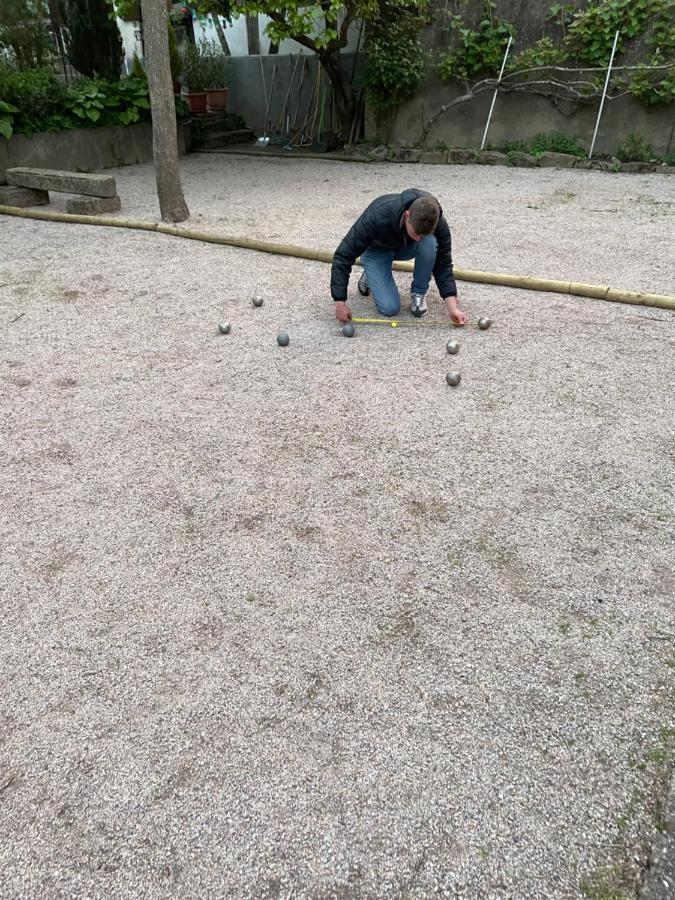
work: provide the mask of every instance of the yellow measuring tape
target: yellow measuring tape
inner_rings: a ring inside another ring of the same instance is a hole
[[[351,320],[353,323],[366,324],[379,324],[388,325],[393,328],[400,326],[414,326],[423,325],[427,326],[448,327],[460,328],[466,326],[477,325],[477,322],[468,321],[462,325],[451,321],[445,322],[438,322],[421,320],[407,321],[400,321],[395,319],[359,317],[353,316]]]

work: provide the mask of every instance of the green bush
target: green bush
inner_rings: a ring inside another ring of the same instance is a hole
[[[653,157],[653,152],[644,135],[638,132],[631,132],[618,146],[616,156],[623,162],[649,162]]]
[[[222,89],[227,87],[228,82],[227,63],[227,59],[222,52],[204,40],[200,43],[199,50],[201,61],[203,76],[206,89]]]
[[[103,80],[81,79],[66,87],[56,80],[53,74],[44,70],[28,70],[24,72],[0,68],[0,114],[0,134],[7,136],[8,126],[14,132],[29,135],[39,132],[65,131],[78,128],[129,124],[150,119],[150,104],[146,80],[132,77],[113,82]],[[13,110],[7,110],[6,105],[11,105]]]
[[[398,0],[380,0],[380,16],[368,23],[367,50],[367,63],[362,79],[367,99],[378,115],[382,116],[399,105],[414,94],[423,81],[426,56],[420,41],[420,32],[428,20],[428,12],[421,3],[402,2]]]
[[[527,140],[517,140],[506,143],[503,150],[508,154],[518,151],[525,152],[538,157],[542,156],[546,152],[553,152],[564,153],[579,157],[586,157],[586,151],[570,136],[560,132],[552,132],[548,133],[539,133]]]
[[[459,34],[460,44],[456,49],[441,57],[437,67],[439,76],[445,80],[468,79],[480,74],[497,75],[500,69],[509,37],[516,35],[512,25],[501,21],[494,13],[495,4],[489,1],[485,3],[485,13],[477,31],[465,26],[462,19],[456,15],[450,22],[450,29]]]
[[[19,71],[3,67],[0,71],[0,100],[13,105],[17,110],[13,119],[13,132],[29,135],[38,132],[62,130],[73,126],[67,124],[68,116],[64,103],[66,88],[57,81],[53,73],[43,69],[31,69]]]
[[[555,46],[549,37],[544,37],[517,55],[508,59],[506,68],[510,71],[517,71],[532,68],[554,66],[561,64],[568,58],[566,52],[560,48]]]
[[[208,77],[208,63],[196,45],[190,41],[186,41],[183,47],[182,54],[182,60],[183,82],[184,86],[189,93],[199,93],[205,91],[209,85],[207,85]]]

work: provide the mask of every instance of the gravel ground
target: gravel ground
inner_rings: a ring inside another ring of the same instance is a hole
[[[675,737],[675,587],[673,542],[675,318],[666,311],[480,285],[460,285],[466,311],[493,316],[492,329],[451,331],[462,345],[458,358],[444,353],[450,330],[435,299],[427,323],[403,328],[361,327],[353,341],[342,338],[332,313],[326,265],[143,233],[3,218],[0,269],[1,525],[0,892],[4,898],[322,897],[611,898],[635,896],[658,827]],[[193,155],[181,164],[194,227],[332,249],[370,197],[416,184],[438,193],[452,225],[456,265],[675,293],[672,247],[675,179],[588,172],[359,164]],[[153,168],[141,166],[116,171],[124,216],[157,219]],[[462,384],[449,389],[444,373],[458,365]],[[292,335],[287,350],[275,345],[282,328]],[[249,304],[255,289],[267,298],[261,310]],[[227,337],[216,330],[222,318],[234,325]],[[356,312],[372,314],[366,302],[353,298]]]

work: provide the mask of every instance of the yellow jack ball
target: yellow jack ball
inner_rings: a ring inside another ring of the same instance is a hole
[[[391,323],[391,327],[394,328],[396,328],[398,324],[396,321],[392,321]]]

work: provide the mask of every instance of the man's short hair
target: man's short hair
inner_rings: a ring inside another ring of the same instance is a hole
[[[427,235],[433,233],[440,217],[440,208],[436,199],[431,196],[422,196],[413,201],[409,209],[410,214],[409,223],[414,230],[419,235]]]

